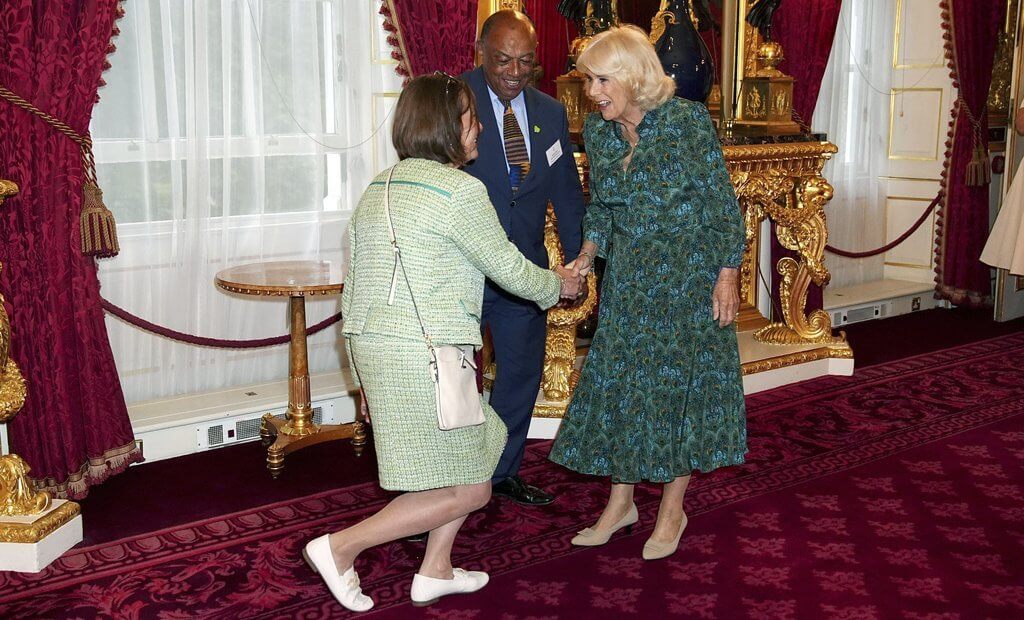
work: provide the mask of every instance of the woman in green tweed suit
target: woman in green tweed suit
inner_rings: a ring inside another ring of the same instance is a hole
[[[371,517],[347,529],[315,539],[306,546],[306,554],[340,603],[355,611],[368,610],[374,602],[361,592],[353,566],[356,555],[369,547],[429,530],[424,560],[412,583],[412,602],[426,605],[446,594],[479,590],[488,580],[486,573],[452,568],[450,554],[454,538],[469,513],[485,505],[490,497],[490,479],[506,442],[506,427],[487,403],[484,424],[447,431],[438,429],[433,382],[428,373],[429,354],[412,299],[434,344],[481,345],[480,318],[485,277],[510,292],[546,308],[579,292],[579,275],[560,266],[553,272],[534,265],[507,239],[482,183],[457,168],[476,157],[476,137],[480,129],[472,91],[462,82],[443,74],[416,78],[403,91],[396,108],[393,141],[401,161],[391,170],[381,173],[365,191],[349,225],[351,257],[342,298],[345,336],[351,365],[363,391],[366,408],[372,418],[381,487],[406,492]],[[395,262],[385,210],[385,187],[390,175],[389,207],[408,283]]]

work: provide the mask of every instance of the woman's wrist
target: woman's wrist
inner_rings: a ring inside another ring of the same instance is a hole
[[[565,276],[557,269],[553,269],[553,271],[558,278],[559,282],[559,295],[564,296],[566,289],[567,280]]]

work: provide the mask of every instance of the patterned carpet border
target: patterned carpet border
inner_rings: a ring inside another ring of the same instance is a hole
[[[752,497],[790,487],[868,463],[908,449],[1024,413],[1024,381],[1006,368],[1021,368],[1024,334],[1016,334],[860,370],[853,377],[833,377],[806,382],[747,397],[751,423],[751,457],[749,465],[697,477],[687,498],[687,509],[693,516]],[[0,572],[0,604],[24,603],[84,584],[122,580],[174,562],[202,564],[222,555],[270,546],[289,557],[276,565],[297,573],[305,570],[297,553],[300,543],[317,533],[353,523],[378,510],[391,496],[371,482],[72,551],[37,575]],[[549,443],[531,444],[523,467],[524,475],[539,480],[566,498],[581,498],[568,509],[573,517],[541,523],[537,512],[506,502],[471,516],[466,529],[475,536],[472,546],[455,549],[461,563],[498,574],[573,553],[568,538],[595,513],[606,480],[582,477],[546,461]],[[368,551],[364,579],[380,609],[406,601],[411,558],[404,544],[398,543]],[[301,585],[290,585],[290,600],[282,600],[264,612],[248,608],[249,617],[295,617],[333,608],[334,602],[315,578],[304,578]],[[659,497],[648,488],[638,487],[637,502],[642,514],[654,512]],[[229,605],[203,615],[207,617],[238,617],[241,608]],[[866,420],[847,420],[861,414]]]

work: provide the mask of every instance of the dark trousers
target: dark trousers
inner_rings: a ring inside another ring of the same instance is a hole
[[[491,393],[490,403],[508,428],[508,440],[491,482],[498,483],[517,474],[523,457],[527,435],[542,376],[546,333],[546,314],[537,308],[504,298],[485,295],[481,325],[490,329],[496,366],[496,375]]]

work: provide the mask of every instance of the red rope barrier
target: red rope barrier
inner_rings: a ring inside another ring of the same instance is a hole
[[[891,242],[879,248],[872,250],[860,252],[847,251],[835,248],[830,245],[826,245],[825,249],[830,253],[849,258],[864,258],[878,255],[893,249],[908,238],[920,227],[937,205],[940,200],[941,194],[934,198],[928,207],[911,227],[907,231]]]
[[[134,315],[102,298],[101,303],[103,309],[120,319],[143,330],[177,341],[199,346],[203,346],[219,348],[257,348],[288,343],[290,339],[289,335],[259,339],[241,340],[220,339],[197,336],[188,334],[157,325]],[[314,334],[341,320],[340,312],[306,329],[306,336]]]

